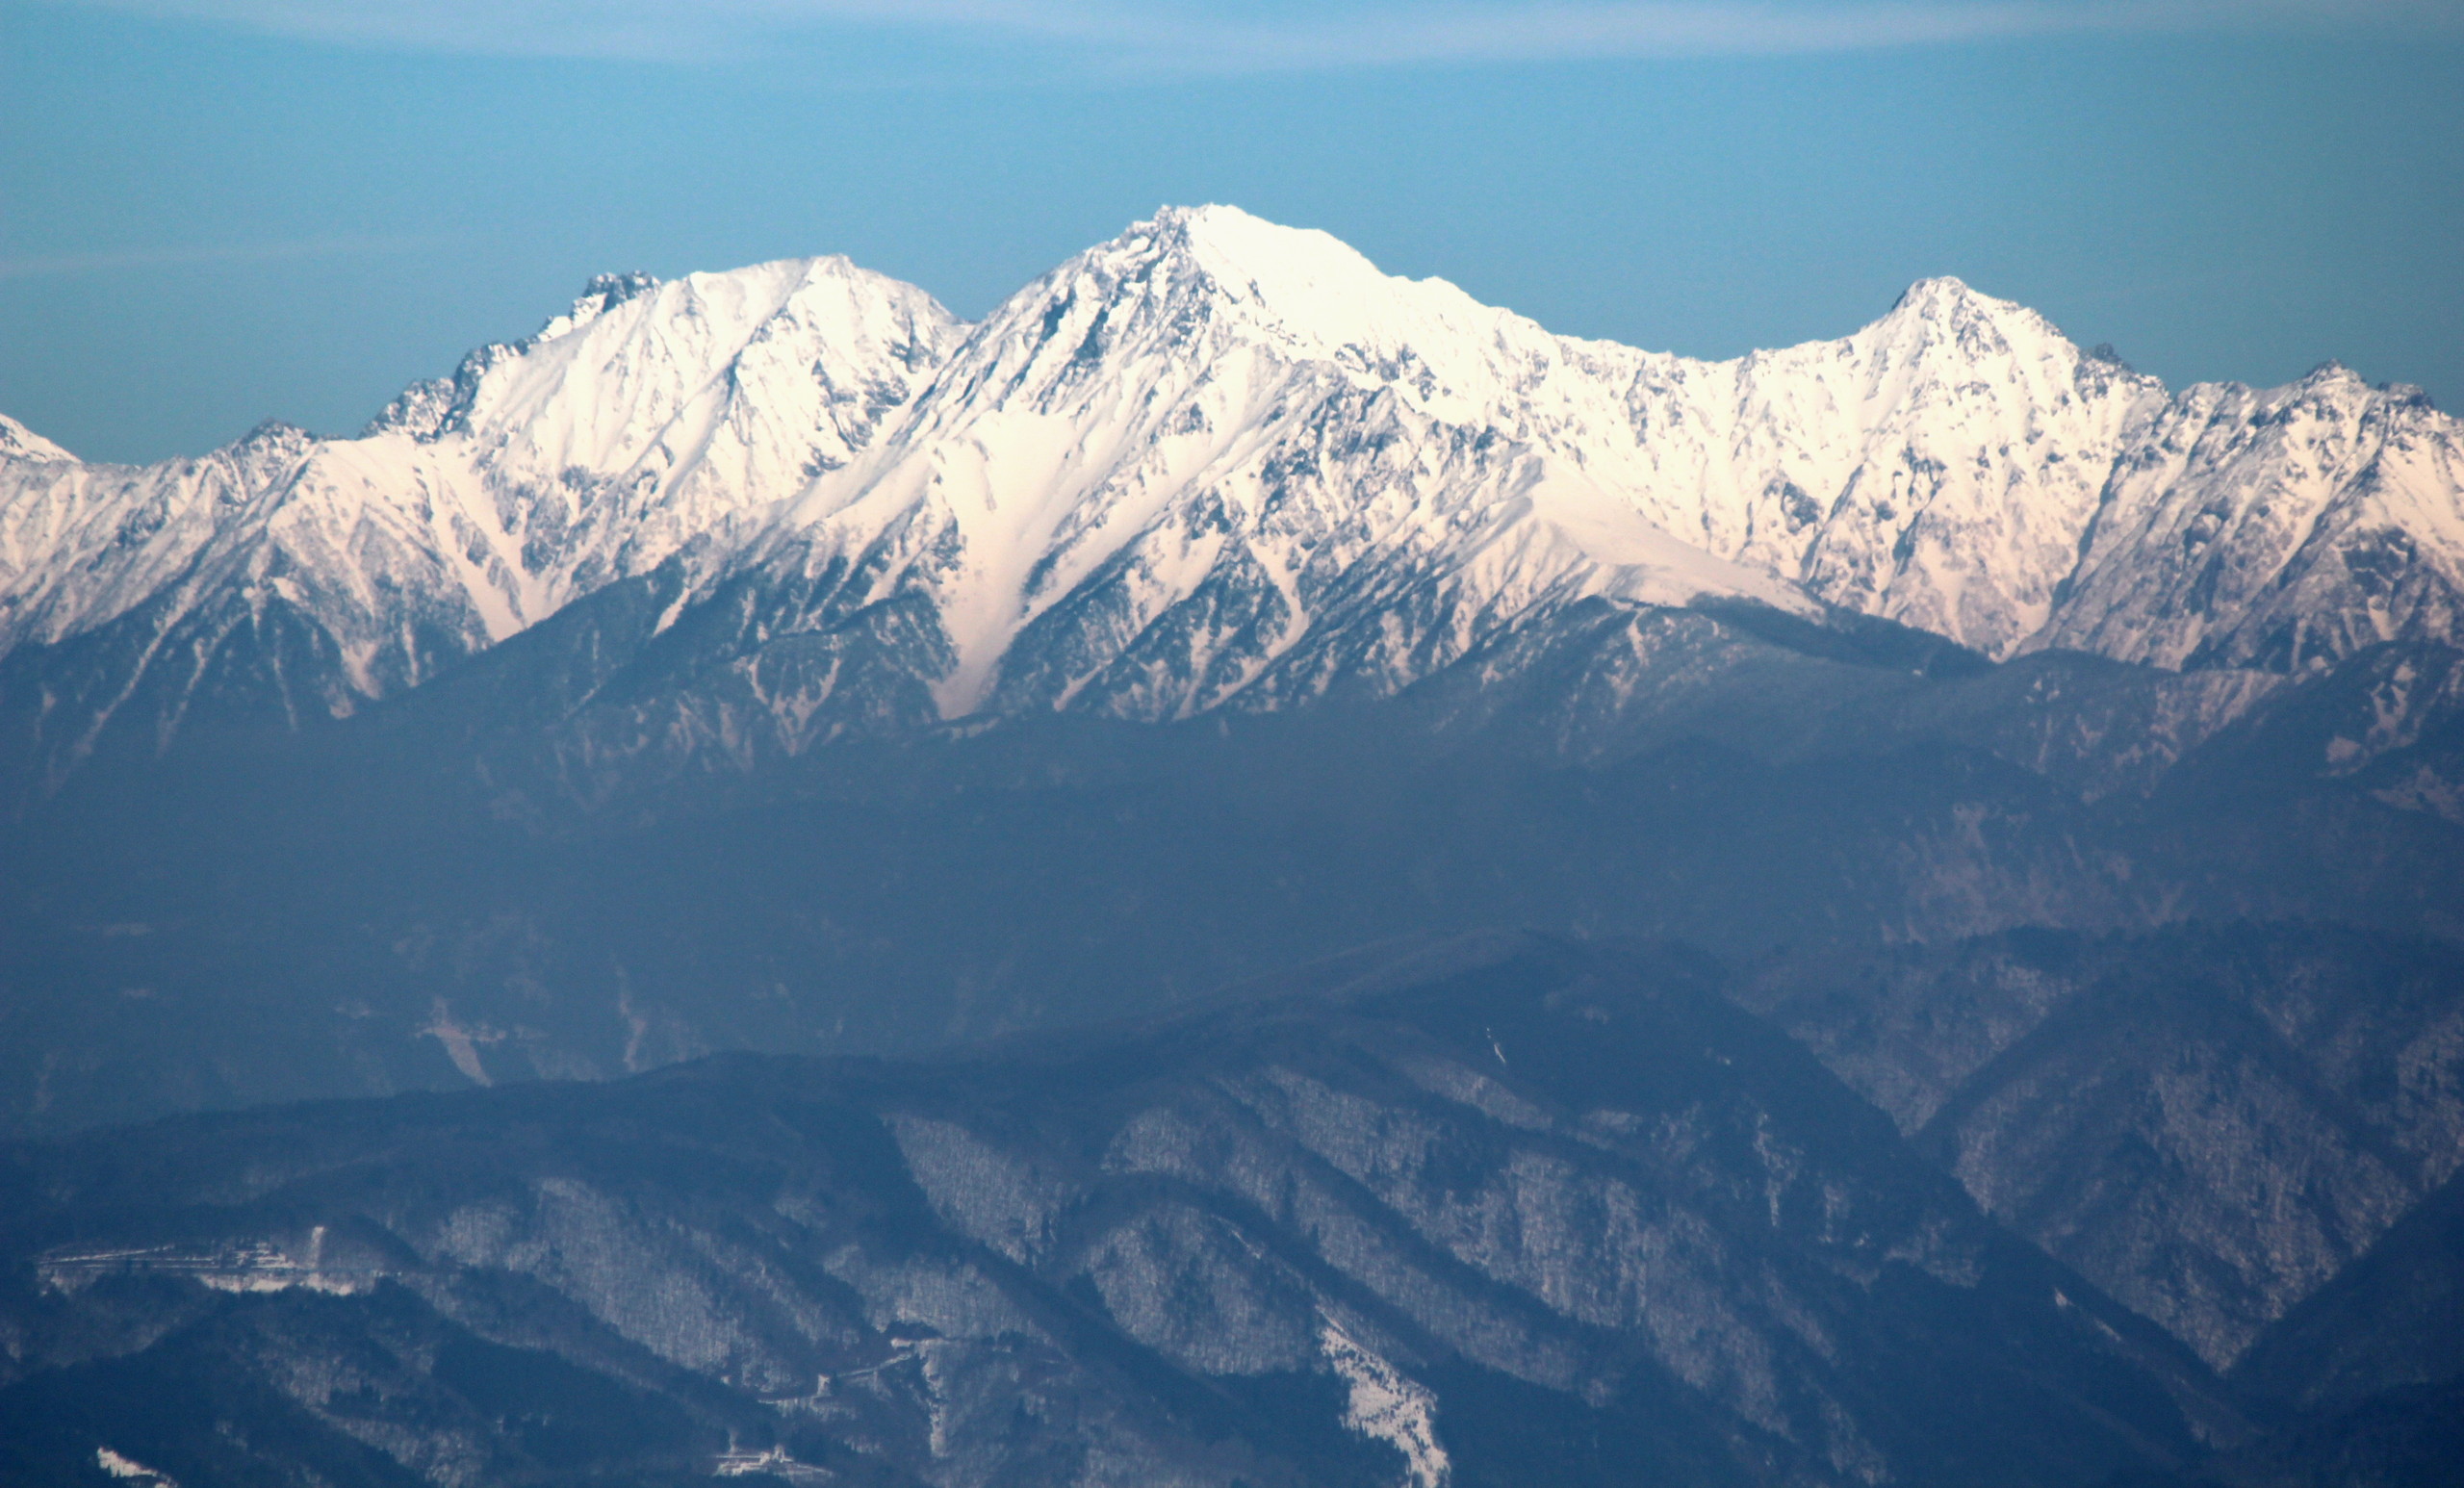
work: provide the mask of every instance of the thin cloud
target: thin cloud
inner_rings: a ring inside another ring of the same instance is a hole
[[[2367,31],[2464,35],[2464,7],[2448,0],[1477,0],[1414,5],[1356,0],[1291,10],[1227,3],[1131,4],[1118,0],[90,0],[87,2],[351,44],[499,54],[709,61],[761,54],[787,44],[860,36],[953,44],[973,51],[1027,50],[1049,62],[1102,70],[1236,72],[1587,59],[1804,54],[2062,35],[2162,32]]]
[[[103,251],[53,256],[0,259],[0,279],[76,275],[167,267],[236,265],[342,256],[421,252],[453,244],[463,241],[452,237],[336,237],[289,242],[238,244],[178,246]]]

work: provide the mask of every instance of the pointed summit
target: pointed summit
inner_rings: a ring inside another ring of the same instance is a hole
[[[919,675],[940,718],[1058,706],[1152,719],[1185,716],[1245,695],[1252,705],[1403,685],[1479,641],[1587,597],[1681,605],[1705,593],[1810,609],[1788,582],[1704,552],[1669,531],[1643,491],[1655,475],[1637,452],[1629,398],[1644,354],[1566,340],[1441,281],[1394,278],[1332,237],[1216,206],[1167,209],[1029,285],[974,330],[936,381],[937,392],[860,471],[816,482],[782,526],[773,587],[798,606],[763,620],[770,634],[817,633],[901,594],[927,598],[937,630]],[[852,580],[808,603],[804,578],[844,574]],[[1410,619],[1383,606],[1410,594]]]
[[[1234,284],[1253,282],[1290,287],[1331,280],[1350,283],[1386,277],[1360,251],[1322,230],[1284,226],[1229,205],[1212,204],[1194,207],[1165,207],[1148,222],[1135,224],[1116,243],[1127,244],[1145,237],[1161,249],[1186,256],[1203,269]]]
[[[660,283],[639,274],[602,278],[531,338],[473,352],[454,378],[412,388],[359,440],[324,440],[270,423],[212,456],[132,470],[0,459],[0,649],[116,627],[134,665],[29,727],[45,772],[69,769],[107,730],[133,739],[167,739],[199,688],[215,687],[230,716],[295,720],[349,713],[367,700],[398,694],[613,581],[653,570],[676,555],[732,552],[754,514],[793,496],[819,473],[850,464],[906,404],[959,336],[957,321],[921,291],[833,259],[800,259]],[[249,650],[269,624],[306,637],[315,665]]]
[[[1921,314],[1937,314],[1967,304],[1981,301],[1999,307],[2017,308],[2007,303],[1983,295],[1956,276],[1943,275],[1924,277],[1912,282],[1893,303],[1892,311],[1912,310]]]
[[[1869,330],[1908,333],[1935,332],[1972,348],[1998,341],[2035,346],[2057,343],[2078,354],[2063,333],[2040,314],[2020,303],[1987,295],[1954,276],[1935,276],[1914,281]]]
[[[36,461],[54,462],[73,461],[75,457],[60,446],[35,433],[20,423],[5,415],[0,415],[0,457]]]
[[[1159,317],[1184,337],[1204,322],[1227,319],[1287,356],[1336,360],[1346,353],[1389,363],[1403,353],[1445,357],[1453,344],[1476,351],[1502,321],[1514,321],[1539,341],[1554,342],[1541,327],[1481,303],[1444,280],[1392,277],[1354,248],[1324,231],[1278,225],[1231,205],[1168,207],[1064,265],[1006,305],[992,320],[1020,315],[1056,324],[1068,317],[1055,302],[1122,301],[1105,320],[1107,334],[1134,308]],[[1086,346],[1091,354],[1108,340]]]

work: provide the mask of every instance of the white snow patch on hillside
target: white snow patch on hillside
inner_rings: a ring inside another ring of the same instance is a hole
[[[1442,1488],[1450,1480],[1450,1462],[1435,1434],[1435,1395],[1393,1367],[1386,1359],[1361,1346],[1333,1319],[1323,1319],[1320,1346],[1332,1370],[1347,1382],[1349,1394],[1343,1424],[1351,1431],[1391,1445],[1405,1456],[1409,1488]]]
[[[130,1482],[137,1488],[179,1488],[178,1481],[170,1475],[153,1469],[108,1447],[99,1447],[96,1450],[96,1465],[115,1478]]]

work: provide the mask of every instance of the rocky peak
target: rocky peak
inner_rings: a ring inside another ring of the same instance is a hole
[[[0,458],[48,462],[73,461],[75,457],[62,447],[37,434],[20,423],[4,415],[0,415]]]
[[[1955,277],[1937,277],[1916,281],[1885,316],[1850,338],[1874,363],[1878,373],[1908,368],[1946,380],[1967,380],[1977,375],[2049,374],[2048,387],[2075,380],[2079,364],[2091,359],[2051,322],[2029,307],[1982,294]],[[2128,373],[2118,358],[2098,358],[2107,368]],[[2038,394],[2036,386],[1996,389]],[[2153,387],[2155,379],[2134,378]]]
[[[1080,367],[1131,354],[1194,363],[1262,354],[1283,364],[1326,364],[1349,378],[1382,385],[1450,420],[1495,416],[1508,399],[1505,391],[1564,358],[1560,340],[1523,317],[1479,303],[1444,279],[1410,280],[1387,274],[1358,251],[1322,231],[1283,227],[1229,206],[1170,208],[1054,270],[987,323],[988,334],[1034,341]]]
[[[577,301],[573,315],[578,320],[600,314],[655,290],[661,282],[657,277],[647,272],[636,270],[619,273],[603,273],[593,276]]]

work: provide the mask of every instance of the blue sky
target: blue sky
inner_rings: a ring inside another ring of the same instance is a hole
[[[1104,0],[155,0],[113,6],[0,2],[0,408],[90,458],[139,459],[206,449],[272,416],[323,431],[352,430],[406,380],[446,372],[471,345],[526,334],[602,269],[680,272],[827,250],[916,282],[972,317],[1049,265],[1167,202],[1223,200],[1346,238],[1392,271],[1441,275],[1562,330],[1707,356],[1846,332],[1880,313],[1911,279],[1944,272],[2043,310],[2081,343],[2105,342],[2167,379],[2288,380],[2326,358],[2464,403],[2464,5],[2390,0],[1800,0],[1387,6],[1349,0],[1122,6]]]

